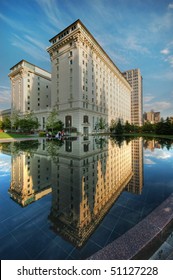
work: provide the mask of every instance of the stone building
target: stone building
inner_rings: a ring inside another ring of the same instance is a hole
[[[124,123],[127,121],[131,122],[131,87],[118,68],[79,19],[51,39],[50,40],[51,45],[47,50],[50,55],[52,66],[52,80],[51,107],[56,106],[59,112],[59,117],[68,129],[74,128],[80,133],[85,134],[95,132],[99,127],[100,119],[104,125],[104,130],[109,126],[112,119],[117,121],[119,119]]]

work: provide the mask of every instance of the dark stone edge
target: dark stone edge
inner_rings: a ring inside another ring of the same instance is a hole
[[[141,259],[145,260],[149,258],[155,251],[166,239],[170,233],[173,229],[173,193],[154,210],[145,218],[132,228],[120,237],[105,247],[88,258],[88,260],[112,260],[110,259],[125,260],[135,259],[137,260]]]

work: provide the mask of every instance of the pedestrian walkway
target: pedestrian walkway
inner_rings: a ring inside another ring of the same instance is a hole
[[[0,143],[13,142],[18,142],[22,141],[35,140],[39,139],[39,137],[27,137],[25,138],[0,138]],[[40,138],[43,139],[43,137]]]

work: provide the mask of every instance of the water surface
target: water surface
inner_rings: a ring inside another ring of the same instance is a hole
[[[0,144],[0,259],[85,259],[123,234],[145,217],[173,192],[173,153],[172,144],[159,140],[144,140],[140,138],[132,140],[114,139],[98,137],[82,137],[61,141],[46,141],[45,139],[32,141]]]

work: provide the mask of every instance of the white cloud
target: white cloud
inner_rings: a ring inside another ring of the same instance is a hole
[[[20,31],[24,33],[29,33],[27,34],[31,33],[30,29],[29,29],[24,25],[26,24],[23,24],[19,21],[14,20],[10,18],[9,18],[1,13],[0,14],[0,19],[4,21],[7,24],[13,29]]]
[[[173,158],[173,153],[167,150],[168,149],[163,149],[155,148],[154,151],[150,152],[152,151],[146,150],[145,157],[146,158],[149,160],[158,159],[167,160],[169,158]]]
[[[158,101],[150,103],[145,103],[144,106],[145,110],[151,110],[151,108],[154,108],[155,112],[156,110],[159,111],[166,110],[172,108],[172,104],[170,102],[162,101]]]
[[[159,52],[165,55],[169,54],[170,53],[169,49],[168,50],[167,48],[162,50]]]
[[[0,99],[1,109],[10,108],[11,104],[11,92],[9,87],[5,86],[0,86]]]
[[[3,160],[0,159],[0,171],[2,172],[6,172],[4,173],[9,172],[10,172],[11,168],[11,160],[10,160],[6,158],[5,160],[1,159]]]
[[[66,20],[68,16],[66,12],[65,16],[61,11],[61,10],[58,5],[59,1],[53,0],[35,0],[40,7],[40,8],[44,13],[50,24],[60,29],[64,28],[63,22],[64,24],[64,19]]]
[[[48,55],[46,51],[46,49],[42,43],[35,39],[27,35],[24,36],[24,38],[17,36],[19,35],[13,34],[12,43],[12,45],[18,48],[19,48],[26,53],[27,53],[32,57],[35,59],[42,61],[46,61],[49,62],[50,60]]]
[[[145,95],[143,99],[144,103],[145,103],[149,102],[154,99],[154,96],[150,95],[146,95],[146,97]]]
[[[44,50],[45,52],[46,47],[43,43],[32,37],[28,35],[25,35],[25,38],[34,45],[40,49]]]
[[[159,36],[161,31],[162,32],[166,31],[171,28],[172,28],[172,14],[168,12],[169,13],[166,13],[162,15],[153,14],[152,20],[149,23],[149,28],[148,26],[149,31],[153,33],[157,33]]]
[[[163,81],[172,81],[173,79],[173,75],[172,71],[166,71],[163,73],[158,74],[156,73],[147,77],[149,79]]]
[[[173,9],[173,3],[170,3],[168,6],[169,9]]]
[[[165,61],[169,63],[172,68],[173,66],[173,55],[168,56],[166,59],[165,57]],[[172,75],[173,77],[173,74]]]
[[[135,51],[142,54],[149,54],[149,51],[147,47],[146,47],[141,43],[139,41],[134,35],[132,35],[128,37],[126,41],[126,45],[128,49]]]
[[[157,164],[155,162],[150,159],[146,158],[144,160],[144,164],[151,165]]]

